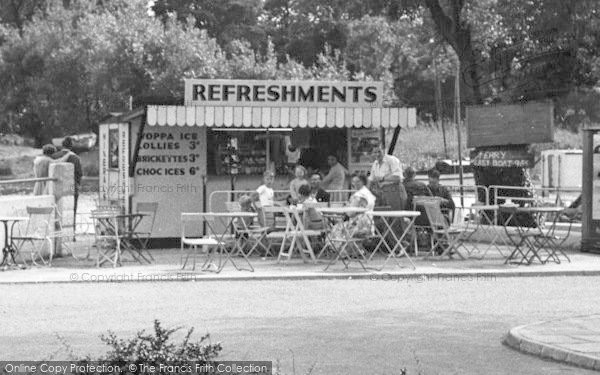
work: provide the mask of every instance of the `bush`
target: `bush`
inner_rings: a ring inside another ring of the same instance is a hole
[[[156,364],[168,362],[175,364],[179,362],[191,361],[204,362],[213,361],[218,355],[222,348],[220,343],[214,344],[204,344],[210,339],[208,334],[202,337],[199,342],[189,342],[194,328],[189,329],[182,342],[177,344],[171,340],[171,336],[181,328],[167,329],[163,328],[158,320],[154,320],[154,334],[148,334],[144,331],[138,332],[135,338],[129,339],[119,339],[114,333],[110,332],[106,335],[101,336],[101,340],[111,348],[105,357],[100,360],[112,362],[115,364],[125,361],[140,363]]]
[[[174,366],[183,365],[192,361],[200,365],[214,361],[222,350],[221,343],[214,344],[206,343],[209,339],[208,334],[200,338],[199,342],[189,342],[194,329],[189,329],[182,342],[176,344],[170,337],[182,328],[167,329],[163,328],[158,320],[154,320],[154,333],[149,334],[142,330],[134,338],[126,339],[121,339],[111,332],[106,335],[102,335],[101,340],[111,348],[102,358],[88,358],[77,361],[80,366],[90,362],[102,361],[105,366],[117,366],[121,368],[121,373],[137,374],[141,373],[141,369],[131,373],[128,363],[142,363],[151,366],[156,366],[167,363]]]

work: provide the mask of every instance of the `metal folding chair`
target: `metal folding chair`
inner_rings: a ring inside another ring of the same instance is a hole
[[[17,235],[13,235],[12,239],[16,246],[18,255],[24,256],[22,253],[26,244],[31,245],[31,260],[34,265],[39,265],[38,260],[44,265],[51,265],[54,252],[54,245],[51,236],[52,232],[51,223],[54,223],[55,208],[51,206],[47,207],[28,207],[25,208],[29,218],[23,231]],[[47,260],[45,260],[43,249],[47,249]]]
[[[157,210],[158,210],[158,202],[137,202],[136,205],[136,212],[145,214],[149,215],[142,218],[139,224],[144,226],[144,230],[136,230],[132,232],[132,235],[139,244],[140,244],[141,248],[147,250],[151,237],[155,222]],[[145,251],[152,261],[155,261],[152,255],[149,251]]]
[[[233,221],[234,234],[239,248],[244,249],[250,249],[244,252],[246,256],[251,256],[254,251],[259,247],[263,249],[265,253],[265,256],[272,255],[270,248],[268,245],[266,237],[269,228],[265,226],[257,226],[240,218],[235,218]],[[226,207],[229,212],[240,212],[243,211],[239,202],[226,202]]]
[[[181,256],[182,270],[186,268],[190,256],[193,256],[192,270],[195,270],[196,266],[196,260],[198,253],[198,247],[201,247],[206,254],[210,249],[219,245],[219,242],[215,238],[200,236],[198,234],[202,227],[204,222],[211,219],[197,213],[181,213]],[[185,258],[185,262],[183,259],[185,247],[193,249],[192,253],[188,252]],[[187,231],[192,223],[195,229],[195,233],[190,234],[185,232]],[[207,265],[208,259],[201,268],[204,269]]]
[[[63,251],[77,260],[86,260],[90,258],[92,249],[94,242],[94,226],[90,214],[82,213],[76,213],[77,218],[74,224],[72,215],[63,215],[56,205],[54,205],[56,214],[56,218],[54,224],[54,231],[51,236],[54,241],[59,241]]]
[[[456,253],[462,260],[467,258],[459,252],[462,247],[468,256],[469,252],[462,241],[462,237],[465,230],[464,228],[453,226],[448,223],[447,219],[442,212],[439,203],[433,202],[424,202],[424,208],[432,229],[431,244],[431,250],[425,257],[436,256],[436,252],[439,248],[442,251],[439,257],[447,256],[451,258]]]
[[[364,241],[371,237],[357,237],[356,234],[348,229],[348,223],[340,220],[340,215],[324,214],[328,226],[325,245],[319,254],[318,259],[327,248],[334,252],[334,256],[324,269],[326,271],[340,259],[344,265],[344,269],[348,270],[350,265],[353,261],[359,263],[363,270],[367,271],[365,264],[368,260],[366,256],[366,251],[363,245]],[[337,234],[333,232],[337,230]]]
[[[417,217],[411,233],[415,256],[418,256],[419,246],[419,238],[424,238],[427,242],[431,243],[432,233],[432,228],[425,211],[424,204],[430,202],[440,205],[441,203],[441,198],[429,196],[414,196],[412,202],[412,210],[421,212],[421,216]]]
[[[556,213],[552,219],[551,228],[545,232],[540,228],[541,233],[535,238],[540,248],[548,247],[548,255],[544,262],[544,263],[551,259],[551,258],[558,263],[560,263],[559,255],[562,255],[570,263],[570,259],[568,256],[563,250],[563,246],[569,237],[572,229],[573,223],[577,221],[577,216],[578,212],[577,209],[571,209],[567,208],[560,214]],[[556,230],[557,228],[556,223],[561,216],[567,218],[567,222],[569,223],[568,228],[566,233],[561,233]]]
[[[93,210],[91,215],[94,223],[94,245],[97,251],[97,268],[105,263],[109,263],[114,267],[121,265],[121,237],[119,229],[119,221],[117,216],[120,212],[120,209],[110,208]]]

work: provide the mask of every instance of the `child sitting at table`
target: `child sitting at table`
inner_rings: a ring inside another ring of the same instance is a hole
[[[323,216],[314,208],[319,204],[315,198],[311,194],[311,190],[309,185],[300,185],[298,192],[298,206],[302,206],[304,214],[303,222],[305,229],[312,230],[320,230],[324,228],[323,221]]]

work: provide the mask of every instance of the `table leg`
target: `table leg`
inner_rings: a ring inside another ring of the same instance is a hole
[[[398,239],[398,237],[393,230],[394,225],[397,220],[402,220],[402,218],[393,218],[391,223],[384,217],[382,217],[386,227],[386,236],[389,232],[395,241],[395,245],[390,249],[389,254],[385,260],[383,266],[377,271],[382,271],[385,267],[390,259],[393,258],[398,266],[402,268],[402,265],[400,264],[396,255],[397,249],[399,249],[398,256],[402,256],[403,255],[407,257],[413,268],[413,270],[416,270],[416,267],[406,250],[406,246],[402,245],[402,241],[410,231],[416,218],[412,218],[404,230],[402,234]]]
[[[2,249],[3,257],[2,263],[0,263],[0,266],[7,267],[13,267],[24,268],[24,265],[19,265],[16,260],[15,255],[18,251],[12,239],[14,226],[18,222],[14,221],[13,222],[9,229],[8,221],[3,221],[4,231],[5,235],[4,248]]]
[[[234,228],[233,221],[237,218],[232,217],[227,220],[228,221],[222,220],[220,221],[225,224],[225,228],[221,235],[217,235],[213,228],[209,225],[210,229],[213,234],[217,236],[219,262],[217,268],[216,273],[220,273],[225,266],[228,261],[232,263],[236,270],[245,270],[253,272],[254,270],[247,257],[239,246],[237,241],[233,241],[234,245],[231,251],[227,249],[226,245],[225,238],[228,234]],[[235,262],[232,256],[238,256],[236,255],[241,254],[250,268],[251,269],[244,269],[238,266]],[[222,257],[225,256],[225,259]]]
[[[4,266],[8,264],[8,262],[10,255],[9,241],[8,238],[9,236],[7,222],[3,220],[4,231],[5,235],[4,242],[4,246],[2,250],[3,255],[3,259],[1,264],[0,265],[0,266]]]

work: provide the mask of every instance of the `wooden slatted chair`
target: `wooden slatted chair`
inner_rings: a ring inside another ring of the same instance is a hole
[[[431,250],[425,257],[436,256],[436,252],[441,248],[440,258],[446,256],[451,258],[455,254],[463,259],[467,259],[459,250],[464,249],[468,255],[468,250],[462,241],[462,237],[465,231],[465,228],[450,225],[447,219],[442,212],[439,203],[433,202],[425,202],[424,205],[425,211],[430,223],[432,232],[431,241]]]

